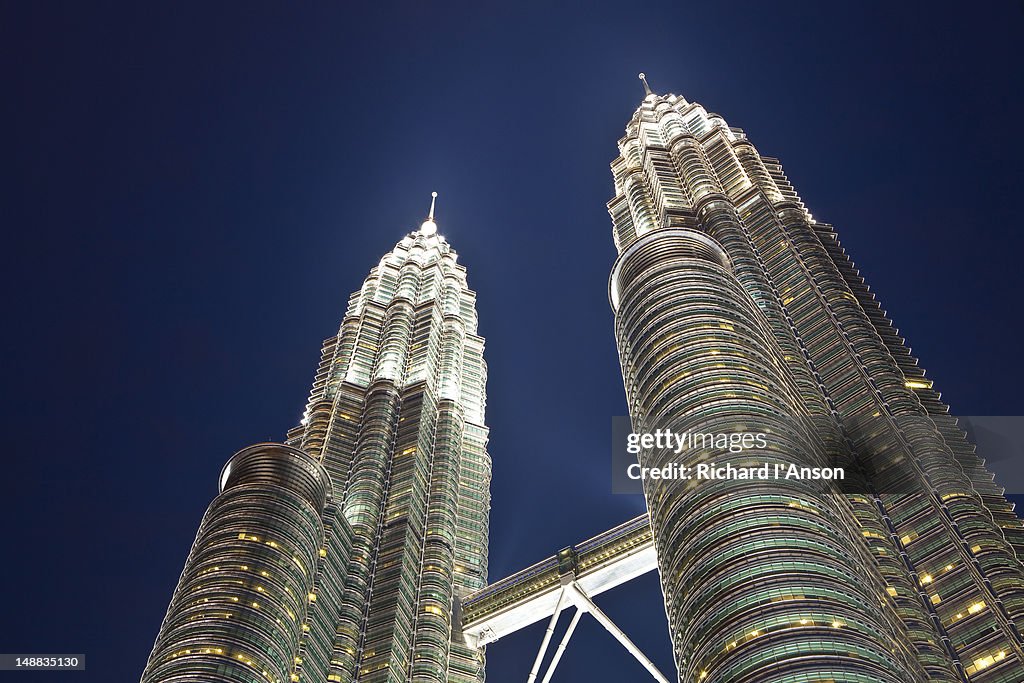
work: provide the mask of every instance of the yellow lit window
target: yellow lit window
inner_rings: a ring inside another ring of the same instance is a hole
[[[1006,658],[1006,652],[1002,650],[998,652],[987,656],[974,659],[972,663],[965,668],[965,672],[970,676],[980,670],[984,669]]]

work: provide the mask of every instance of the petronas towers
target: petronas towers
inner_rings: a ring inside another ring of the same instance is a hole
[[[232,457],[221,475],[219,494],[206,513],[143,676],[142,681],[225,681],[279,683],[286,681],[478,681],[483,679],[483,655],[454,636],[452,619],[462,596],[486,583],[490,468],[484,419],[486,371],[473,294],[455,252],[438,232],[432,216],[385,255],[351,299],[338,334],[326,340],[302,424],[289,432],[286,443],[253,445]]]
[[[653,542],[679,679],[688,683],[906,683],[911,681],[1021,683],[1024,675],[1024,527],[839,243],[835,230],[809,215],[776,159],[760,155],[743,132],[684,97],[654,94],[644,81],[646,96],[627,125],[612,167],[615,195],[608,205],[618,257],[612,268],[609,295],[633,432],[696,431],[763,434],[763,449],[709,449],[699,456],[720,466],[844,467],[847,479],[643,480],[650,529],[629,525],[631,549]],[[579,572],[584,549],[562,551],[542,583],[528,570],[500,593],[486,591],[490,466],[484,415],[486,370],[473,293],[454,250],[438,232],[432,205],[429,218],[385,255],[350,299],[338,334],[325,341],[304,417],[282,443],[262,443],[241,450],[227,461],[143,674],[142,682],[217,681],[233,683],[483,681],[484,658],[478,635],[463,634],[463,606],[495,601],[494,614],[559,585],[559,574]],[[670,467],[678,453],[645,447],[636,456],[644,468]]]
[[[674,95],[658,96],[650,89],[628,126],[612,168],[617,196],[609,203],[618,258],[611,277],[611,299],[628,403],[635,430],[708,428],[723,432],[752,431],[768,434],[769,447],[757,460],[785,465],[847,463],[855,479],[841,488],[832,482],[779,480],[702,483],[647,480],[645,488],[677,667],[682,681],[979,681],[1008,683],[1023,680],[1024,528],[840,245],[834,229],[809,215],[775,159],[761,156],[743,133],[701,106]],[[750,453],[720,452],[715,460],[749,464]],[[650,450],[639,453],[641,464],[663,465],[665,454]]]

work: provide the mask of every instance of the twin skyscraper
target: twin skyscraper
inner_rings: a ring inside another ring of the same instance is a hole
[[[644,480],[648,515],[487,587],[490,459],[486,450],[484,341],[477,333],[476,298],[456,253],[438,231],[433,214],[385,255],[350,299],[338,334],[326,340],[304,417],[283,442],[252,445],[229,459],[185,565],[142,678],[143,683],[440,682],[467,683],[484,680],[484,625],[516,613],[518,626],[552,615],[545,648],[566,600],[606,621],[585,590],[615,561],[634,575],[646,561],[659,571],[679,681],[690,683],[906,683],[915,681],[1017,683],[1024,680],[1024,527],[840,245],[835,231],[808,214],[777,160],[760,155],[742,132],[683,96],[654,94],[644,82],[646,96],[627,126],[612,168],[616,195],[608,204],[618,253],[608,289],[633,431],[694,430],[768,435],[757,462],[811,466],[845,463],[853,480]],[[643,467],[671,465],[672,452],[644,447],[637,456]],[[751,452],[708,453],[720,465],[751,466]]]

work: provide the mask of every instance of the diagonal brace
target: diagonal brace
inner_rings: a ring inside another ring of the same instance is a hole
[[[560,590],[558,600],[540,647],[539,651],[527,680],[527,683],[533,683],[536,679],[543,659],[549,644],[562,609],[568,592],[567,586],[563,586]]]
[[[567,630],[559,644],[552,660],[541,683],[549,683],[556,667],[557,666],[578,623],[584,611],[577,608]]]
[[[669,683],[669,681],[626,635],[623,631],[616,626],[591,599],[578,583],[574,581],[565,586],[574,592],[574,598],[579,608],[590,612],[601,625],[605,627],[647,670],[659,683]]]

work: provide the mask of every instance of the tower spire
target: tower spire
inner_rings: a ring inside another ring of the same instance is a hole
[[[648,97],[655,94],[651,89],[648,84],[645,73],[641,72],[638,75],[639,79],[642,81],[645,92]]]
[[[421,225],[419,232],[422,235],[427,236],[434,235],[437,231],[437,226],[434,220],[434,213],[437,193],[436,191],[431,193],[431,201],[429,213],[427,218]]]

